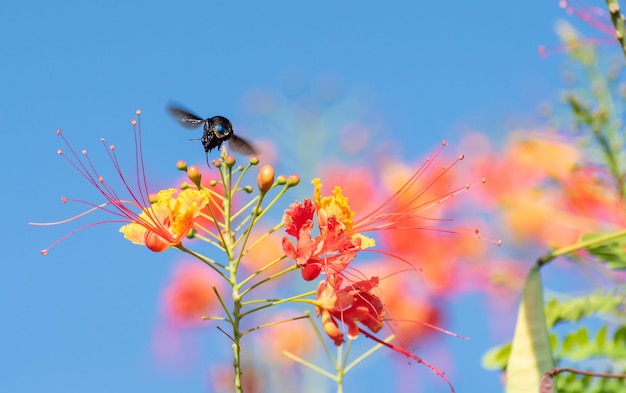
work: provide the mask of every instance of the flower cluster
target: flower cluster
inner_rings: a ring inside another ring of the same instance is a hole
[[[176,248],[204,263],[216,273],[215,278],[226,282],[233,292],[228,296],[222,296],[218,285],[209,283],[212,279],[193,270],[180,277],[176,284],[168,287],[168,317],[178,321],[197,321],[201,318],[231,325],[234,357],[235,384],[241,392],[242,378],[239,342],[243,336],[255,330],[292,320],[306,318],[302,315],[282,321],[265,323],[245,331],[241,329],[241,321],[250,314],[282,303],[303,301],[314,305],[325,332],[337,346],[361,334],[427,366],[448,383],[442,372],[404,349],[374,336],[385,327],[387,310],[383,299],[379,276],[368,276],[351,265],[361,251],[374,251],[405,263],[414,271],[419,271],[410,262],[391,252],[377,249],[375,240],[365,234],[390,230],[430,230],[478,235],[474,230],[438,226],[438,218],[422,216],[425,211],[470,188],[471,183],[450,189],[448,171],[464,157],[459,157],[446,167],[437,167],[433,164],[446,145],[445,141],[409,178],[398,190],[368,214],[358,217],[350,206],[342,188],[336,186],[329,195],[323,195],[321,179],[313,179],[313,197],[291,204],[284,214],[280,224],[259,235],[254,227],[288,190],[299,183],[299,175],[275,176],[273,167],[266,165],[260,168],[257,176],[258,194],[237,210],[235,194],[241,191],[252,194],[253,187],[239,184],[248,170],[260,162],[253,156],[246,167],[236,165],[235,158],[223,151],[219,160],[213,162],[219,173],[219,180],[211,180],[207,186],[203,183],[200,169],[180,161],[177,166],[193,184],[184,183],[178,188],[165,188],[154,194],[149,192],[141,148],[141,132],[138,120],[133,120],[136,145],[136,182],[127,182],[116,157],[114,146],[103,145],[122,186],[123,195],[104,179],[84,150],[82,159],[59,132],[69,151],[69,155],[59,152],[106,200],[100,204],[71,200],[89,206],[87,211],[69,219],[44,225],[65,223],[95,212],[103,212],[114,218],[85,225],[58,240],[52,246],[80,230],[104,223],[121,224],[120,231],[126,239],[155,252]],[[305,281],[312,281],[323,275],[316,290],[278,300],[274,297],[247,299],[254,290],[297,269]],[[280,242],[284,254],[255,265],[252,249],[282,226],[286,234]],[[183,245],[184,238],[195,238],[208,244],[222,253],[220,259],[213,259]],[[296,264],[262,276],[288,258],[294,260]],[[226,316],[203,315],[219,303]],[[253,267],[246,279],[238,276]],[[247,263],[244,270],[239,269],[243,261]]]
[[[441,168],[434,166],[434,162],[446,145],[445,141],[412,175],[402,186],[381,205],[362,217],[356,219],[341,188],[336,186],[330,196],[323,196],[321,179],[313,179],[314,190],[313,198],[294,203],[286,210],[283,219],[287,235],[282,242],[284,253],[296,262],[300,268],[303,279],[308,281],[313,280],[323,273],[327,278],[318,284],[315,303],[317,316],[321,316],[323,329],[336,345],[342,345],[346,330],[348,338],[355,339],[361,332],[368,337],[372,337],[363,327],[374,333],[381,331],[385,321],[385,305],[382,299],[378,276],[369,277],[350,266],[358,253],[367,249],[398,259],[409,265],[411,270],[418,270],[411,263],[388,251],[374,249],[376,242],[363,233],[392,230],[412,231],[424,229],[445,232],[451,232],[478,237],[476,229],[449,227],[433,224],[433,219],[422,215],[425,211],[470,188],[470,183],[450,190],[447,177],[444,187],[440,182],[453,166],[465,157],[460,156],[448,166]],[[417,358],[394,345],[393,348],[412,358]],[[315,220],[317,227],[317,236],[314,235]],[[438,370],[428,366],[439,374]]]

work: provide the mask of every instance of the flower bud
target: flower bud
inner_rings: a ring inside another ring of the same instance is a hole
[[[300,179],[299,175],[295,174],[293,174],[289,176],[287,180],[287,184],[289,187],[293,187],[298,185],[300,181]]]
[[[287,180],[286,176],[282,175],[279,175],[276,180],[276,183],[279,185],[285,185],[287,181]]]
[[[235,157],[231,155],[227,155],[224,159],[224,163],[229,167],[231,168],[235,165],[236,161]]]
[[[187,168],[187,174],[190,180],[200,189],[201,187],[201,174],[200,170],[197,166],[193,165]]]
[[[270,165],[263,165],[260,169],[257,179],[258,186],[261,194],[267,193],[271,188],[274,183],[274,168]]]
[[[251,165],[258,165],[259,161],[259,158],[256,156],[252,156],[249,161]]]
[[[182,160],[178,160],[180,161],[177,161],[176,166],[177,169],[182,171],[186,171],[187,169],[187,165],[186,161]]]

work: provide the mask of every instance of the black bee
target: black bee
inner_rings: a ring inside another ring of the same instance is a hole
[[[204,123],[204,132],[201,139],[206,155],[207,164],[210,168],[208,157],[208,153],[216,148],[219,149],[224,141],[229,140],[229,146],[235,151],[242,154],[249,155],[257,154],[257,150],[246,140],[234,134],[231,122],[227,118],[220,116],[216,116],[204,119],[182,108],[170,104],[167,109],[170,113],[183,127],[193,129],[198,127]]]

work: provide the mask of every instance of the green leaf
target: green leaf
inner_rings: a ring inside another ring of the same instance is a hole
[[[613,312],[624,300],[624,296],[612,294],[610,295],[597,293],[589,296],[581,297],[565,301],[560,303],[554,299],[550,300],[546,306],[546,317],[547,323],[550,328],[559,322],[566,321],[575,322],[597,313],[604,313]]]
[[[578,362],[593,358],[602,359],[613,362],[622,361],[626,358],[626,346],[619,341],[620,334],[619,331],[625,327],[622,327],[615,332],[616,338],[615,340],[610,339],[608,333],[608,326],[604,325],[597,332],[594,339],[591,338],[586,328],[581,328],[576,331],[568,333],[563,341],[561,348],[555,351],[558,359],[563,359],[567,358],[569,361]]]
[[[539,271],[539,266],[535,265],[529,272],[522,295],[509,362],[507,367],[506,388],[506,393],[519,393],[538,392],[543,374],[552,369],[554,365],[544,310],[542,283]]]
[[[483,356],[482,361],[482,365],[485,369],[496,370],[504,370],[506,367],[510,356],[511,348],[511,343],[507,343],[507,344],[497,347],[491,349],[486,352]]]
[[[614,341],[616,345],[626,346],[626,326],[621,326],[614,334]]]
[[[607,341],[608,326],[607,325],[603,325],[598,331],[596,334],[596,346],[599,347],[603,347],[606,345]]]
[[[595,246],[588,247],[587,250],[600,260],[605,262],[609,268],[617,270],[626,269],[626,236],[622,236]],[[588,233],[582,236],[582,241],[589,241],[611,235],[608,233],[597,233]]]

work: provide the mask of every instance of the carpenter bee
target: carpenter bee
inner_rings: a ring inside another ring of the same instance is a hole
[[[224,141],[229,140],[229,146],[236,152],[247,155],[257,154],[257,150],[246,140],[234,134],[231,122],[226,117],[220,116],[216,116],[204,119],[186,110],[174,105],[169,105],[167,109],[170,113],[183,127],[193,129],[198,127],[204,124],[204,130],[203,135],[200,139],[204,148],[206,155],[207,164],[210,168],[208,157],[208,153],[217,147],[218,151]]]

